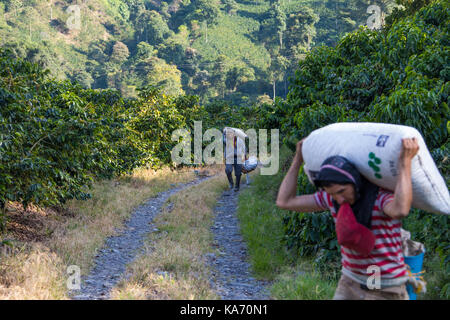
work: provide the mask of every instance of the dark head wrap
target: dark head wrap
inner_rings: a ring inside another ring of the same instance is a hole
[[[323,162],[320,170],[314,181],[316,187],[322,187],[324,183],[345,184],[353,184],[355,188],[355,203],[351,206],[356,218],[357,222],[365,226],[370,229],[371,225],[372,210],[379,190],[379,187],[371,183],[363,176],[359,172],[354,165],[345,158],[341,156],[333,156],[328,158]],[[332,200],[337,212],[338,212],[340,205],[334,200]]]

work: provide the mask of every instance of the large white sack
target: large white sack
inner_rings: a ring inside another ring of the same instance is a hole
[[[412,160],[413,207],[436,213],[450,214],[450,198],[449,191],[426,146],[423,137],[415,128],[399,125],[376,123],[336,123],[314,131],[303,141],[302,152],[305,163],[304,169],[310,181],[313,182],[314,177],[320,169],[321,165],[325,159],[331,156],[338,155],[345,157],[356,166],[360,173],[373,183],[388,190],[394,191],[398,174],[398,161],[402,145],[402,138],[409,138],[416,137],[420,148],[418,153]]]
[[[229,127],[227,127],[223,130],[227,131],[229,130],[235,134],[233,135],[235,135],[245,141],[246,138],[248,137],[241,129]]]

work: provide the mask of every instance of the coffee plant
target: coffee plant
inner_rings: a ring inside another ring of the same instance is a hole
[[[449,45],[450,5],[448,1],[433,1],[425,6],[413,1],[417,8],[406,7],[405,14],[396,13],[396,19],[392,18],[389,25],[379,31],[373,31],[363,27],[343,37],[335,47],[319,47],[312,51],[300,62],[292,81],[286,101],[275,103],[270,109],[270,115],[265,117],[267,123],[274,123],[272,115],[279,115],[276,121],[280,126],[284,142],[294,151],[296,141],[308,135],[311,131],[335,122],[381,122],[408,125],[417,128],[424,138],[441,173],[448,182],[449,172],[449,132],[450,126],[448,100],[450,90]],[[321,214],[290,214],[285,220],[285,241],[288,246],[297,248],[299,256],[318,255],[336,260],[338,256],[333,236],[334,228],[332,220]],[[449,266],[448,216],[437,216],[414,210],[404,223],[411,228],[413,238],[425,243],[428,250],[439,252],[443,264]],[[299,194],[315,192],[308,182],[299,178]]]

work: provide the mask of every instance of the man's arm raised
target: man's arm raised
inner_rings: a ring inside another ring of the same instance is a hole
[[[276,204],[280,209],[292,210],[300,212],[305,212],[324,211],[316,202],[313,194],[297,196],[296,194],[298,174],[300,168],[303,163],[302,146],[304,139],[303,139],[297,143],[296,150],[292,164],[287,173],[280,186],[276,202]]]
[[[399,160],[399,174],[394,193],[394,200],[386,204],[383,210],[385,214],[392,218],[397,219],[405,218],[409,213],[413,199],[412,194],[411,165],[412,158],[417,154],[419,148],[416,137],[411,139],[403,139],[402,144],[402,149]]]

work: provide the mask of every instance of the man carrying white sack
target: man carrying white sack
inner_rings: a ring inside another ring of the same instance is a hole
[[[234,191],[239,191],[240,187],[240,182],[242,173],[243,161],[246,153],[245,142],[241,138],[237,136],[232,128],[225,127],[223,131],[224,156],[225,162],[225,170],[229,183],[231,190],[234,186]],[[233,166],[235,171],[236,184],[234,185],[232,176]]]
[[[419,148],[416,138],[402,140],[402,148],[399,159],[399,174],[394,193],[382,189],[365,179],[348,160],[343,157],[337,156],[329,157],[323,162],[318,175],[314,182],[319,191],[313,194],[296,196],[298,174],[300,167],[303,163],[302,146],[304,139],[297,143],[296,153],[291,166],[279,189],[276,205],[283,209],[304,212],[318,212],[326,210],[330,210],[336,226],[336,232],[341,251],[342,274],[333,299],[338,300],[374,300],[392,299],[405,300],[409,298],[406,289],[407,271],[402,252],[401,231],[401,220],[407,216],[411,207],[412,198],[411,160],[418,152]],[[376,269],[380,270],[379,288],[373,288],[373,276]]]

